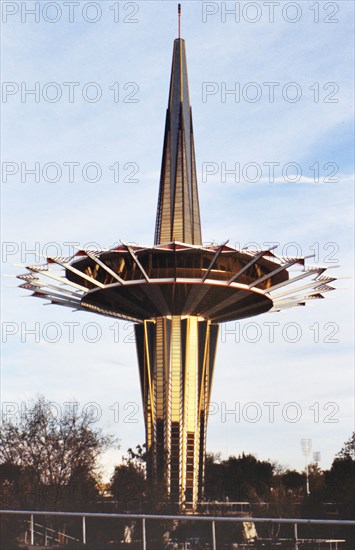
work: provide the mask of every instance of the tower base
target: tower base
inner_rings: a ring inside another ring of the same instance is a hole
[[[170,502],[179,504],[182,510],[195,510],[199,499],[203,498],[204,471],[206,448],[206,436],[208,413],[219,326],[196,316],[170,316],[161,317],[135,325],[136,342],[146,429],[146,439],[148,455],[147,474],[149,478],[163,484]]]

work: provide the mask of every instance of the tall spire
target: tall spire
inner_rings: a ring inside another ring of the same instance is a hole
[[[197,182],[191,108],[189,98],[185,43],[184,39],[178,38],[174,42],[171,79],[165,131],[159,193],[155,233],[155,245],[174,241],[178,241],[201,246],[202,241]]]
[[[182,38],[181,37],[181,5],[179,2],[178,7],[178,39]]]

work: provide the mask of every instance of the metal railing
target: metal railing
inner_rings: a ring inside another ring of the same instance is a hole
[[[0,514],[7,515],[30,515],[30,544],[34,545],[35,526],[34,517],[39,516],[76,517],[81,518],[82,522],[82,543],[87,544],[86,527],[86,518],[99,518],[124,519],[127,521],[137,520],[142,522],[142,550],[147,550],[146,521],[168,520],[175,521],[211,522],[212,550],[217,550],[216,527],[216,523],[239,523],[250,522],[255,524],[259,523],[274,524],[289,524],[293,525],[293,540],[295,550],[297,550],[304,539],[299,538],[298,533],[298,525],[326,525],[355,526],[355,520],[336,520],[289,518],[271,518],[237,517],[206,516],[186,515],[160,515],[138,514],[97,513],[75,512],[40,511],[21,510],[0,510]],[[324,539],[324,542],[335,543],[337,549],[337,543],[346,542],[343,540],[330,540]]]
[[[34,535],[37,535],[43,539],[44,539],[44,546],[46,546],[49,540],[60,543],[64,540],[64,544],[71,541],[76,542],[81,542],[76,538],[71,536],[58,530],[53,529],[41,524],[36,523],[32,523],[32,515],[30,520],[28,521],[29,527],[25,532],[25,539],[24,541],[27,545],[27,534],[29,531],[31,540],[34,540]]]

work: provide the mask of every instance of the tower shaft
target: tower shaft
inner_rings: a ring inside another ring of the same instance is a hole
[[[218,332],[218,325],[194,316],[185,317],[172,316],[159,318],[135,325],[137,349],[146,427],[146,435],[148,458],[147,469],[149,478],[162,484],[171,502],[177,503],[185,509],[195,510],[197,502],[203,495],[204,465],[207,420]]]

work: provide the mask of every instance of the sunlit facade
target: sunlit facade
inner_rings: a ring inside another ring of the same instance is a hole
[[[162,484],[169,499],[183,510],[193,511],[203,496],[207,422],[217,343],[219,323],[246,318],[270,311],[278,311],[322,298],[324,293],[334,289],[330,284],[335,278],[324,275],[325,267],[305,265],[305,259],[278,256],[273,249],[239,251],[225,243],[204,246],[202,241],[192,120],[189,98],[185,46],[184,40],[176,39],[174,45],[169,100],[167,113],[154,243],[152,247],[125,244],[106,250],[81,249],[71,258],[51,257],[42,265],[27,266],[27,273],[18,276],[23,282],[21,287],[32,291],[33,295],[54,304],[134,322],[145,421],[148,455],[147,472],[151,480]]]
[[[218,331],[218,325],[194,316],[174,316],[162,317],[136,325],[135,327],[147,436],[147,448],[154,450],[149,457],[148,472],[154,478],[166,484],[168,493],[173,502],[180,502],[190,507],[200,499],[204,476],[204,461],[206,442],[207,417]]]

